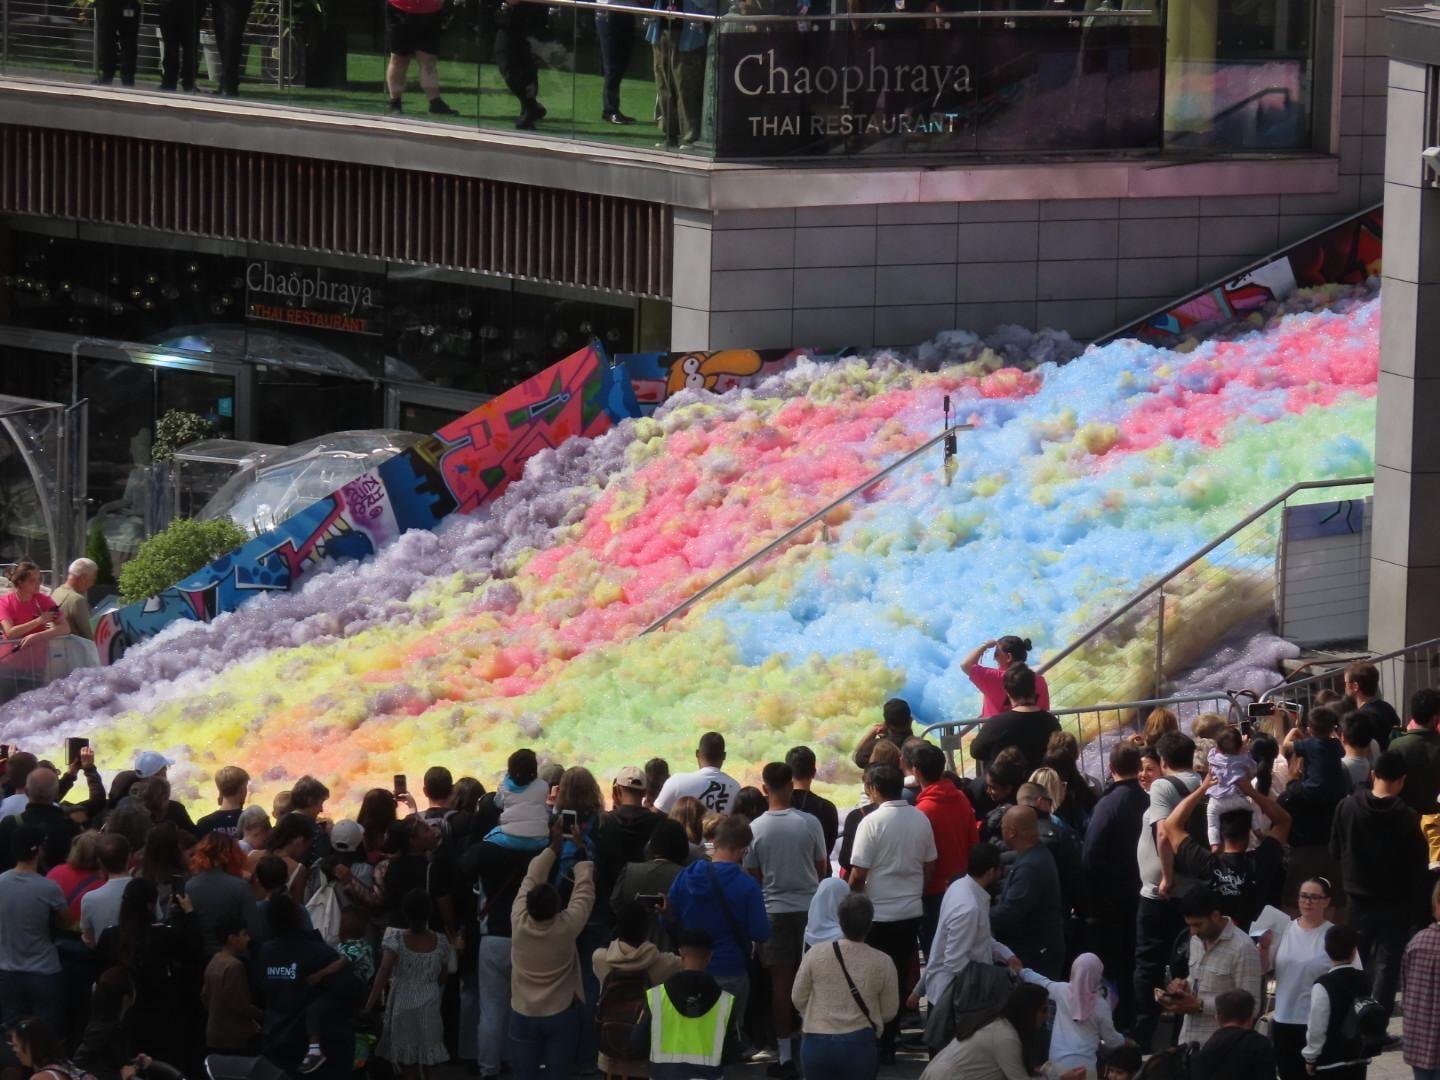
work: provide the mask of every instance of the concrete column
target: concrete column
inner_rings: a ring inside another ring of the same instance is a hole
[[[1425,131],[1427,64],[1392,59],[1389,65],[1386,149],[1382,339],[1378,405],[1369,646],[1379,653],[1440,635],[1440,190],[1430,186],[1420,155],[1434,136]],[[1389,26],[1392,45],[1404,27],[1392,17]]]

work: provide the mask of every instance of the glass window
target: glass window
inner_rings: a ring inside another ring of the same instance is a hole
[[[426,434],[432,433],[469,411],[467,408],[455,409],[411,402],[402,401],[400,405],[399,422],[401,430]]]
[[[261,365],[256,371],[256,408],[254,438],[260,442],[288,445],[329,432],[380,427],[383,422],[383,392],[379,385]]]
[[[484,391],[489,381],[486,371],[506,362],[512,292],[508,288],[474,286],[435,280],[420,269],[392,267],[387,284],[388,307],[385,345],[388,373],[391,377],[468,391]]]
[[[1168,146],[1173,148],[1296,149],[1310,147],[1314,42],[1313,0],[1177,0],[1169,6],[1166,34],[1166,86],[1165,119]]]

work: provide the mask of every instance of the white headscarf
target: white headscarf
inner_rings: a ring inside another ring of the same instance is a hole
[[[820,883],[810,905],[804,939],[807,946],[814,947],[822,944],[841,940],[843,935],[838,922],[838,910],[841,903],[851,892],[847,882],[835,877],[828,877]]]

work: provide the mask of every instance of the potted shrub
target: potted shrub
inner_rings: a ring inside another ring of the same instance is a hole
[[[127,604],[151,597],[201,569],[219,557],[243,545],[250,536],[229,517],[200,521],[182,518],[175,521],[142,544],[135,555],[122,567],[119,582],[121,601]]]

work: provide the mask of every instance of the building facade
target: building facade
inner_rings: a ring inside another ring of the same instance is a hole
[[[1387,98],[1384,20],[1377,0],[1176,0],[1150,8],[1138,0],[974,7],[867,0],[846,14],[811,5],[685,2],[658,12],[582,3],[455,4],[430,28],[441,114],[412,81],[397,102],[386,82],[386,5],[378,0],[362,10],[261,0],[235,39],[227,1],[141,4],[135,27],[105,17],[107,1],[63,10],[48,0],[9,0],[0,56],[0,393],[84,408],[86,507],[125,505],[159,416],[174,408],[206,415],[222,436],[280,444],[347,427],[430,429],[594,338],[611,351],[913,345],[946,330],[1020,323],[1095,337],[1382,199]]]

